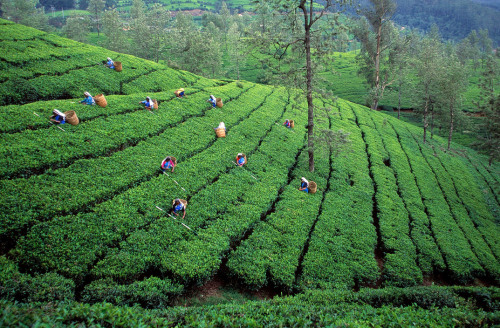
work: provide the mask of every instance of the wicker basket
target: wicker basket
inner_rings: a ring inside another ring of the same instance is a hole
[[[65,121],[72,125],[76,125],[79,124],[79,120],[77,116],[75,111],[72,110],[64,112],[64,113],[66,117]]]
[[[107,105],[107,101],[104,96],[103,94],[99,94],[94,97],[94,99],[97,105],[99,105],[101,107],[106,107]]]
[[[289,120],[290,124],[290,127],[293,128],[294,128],[294,120]]]
[[[218,128],[214,130],[216,131],[215,132],[218,138],[223,137],[227,136],[226,135],[225,129],[223,128]]]
[[[170,156],[172,161],[174,164],[174,166],[177,165],[177,159],[175,157],[171,156]]]
[[[220,108],[221,108],[223,107],[223,103],[221,98],[216,98],[216,106]]]
[[[122,70],[122,64],[121,62],[115,61],[114,63],[115,69],[117,72],[121,72]]]
[[[313,194],[316,193],[317,189],[317,185],[314,181],[310,181],[309,184],[309,192]]]
[[[153,99],[153,107],[154,109],[158,109],[158,103],[156,99]]]

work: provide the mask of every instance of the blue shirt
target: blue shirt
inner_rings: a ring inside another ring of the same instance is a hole
[[[165,169],[169,169],[173,167],[173,164],[171,160],[169,161],[164,161],[162,164],[162,168]]]
[[[90,96],[86,96],[88,97],[84,97],[86,98],[79,103],[83,103],[87,105],[95,105],[95,100]]]
[[[245,161],[244,157],[240,157],[238,160],[238,164],[243,165]]]
[[[114,62],[111,60],[110,59],[107,63],[108,67],[112,69],[116,68],[114,66]]]
[[[304,182],[301,183],[301,188],[305,188],[305,189],[301,191],[303,191],[307,193],[308,193],[308,183]]]
[[[145,101],[140,102],[143,103],[146,107],[153,108],[154,105],[152,101],[150,102],[149,103],[146,99]]]
[[[60,124],[65,124],[65,118],[63,116],[57,115],[53,118],[57,121],[60,121],[59,125]]]
[[[178,212],[184,209],[184,205],[181,203],[178,205],[174,206],[174,212]]]

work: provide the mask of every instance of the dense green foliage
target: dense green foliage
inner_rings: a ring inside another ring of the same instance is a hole
[[[270,301],[258,301],[241,304],[229,304],[199,307],[177,307],[161,310],[145,310],[138,307],[117,307],[105,302],[92,305],[77,303],[51,303],[31,305],[13,304],[0,300],[0,305],[3,309],[0,320],[4,326],[19,325],[46,327],[65,327],[69,325],[80,325],[98,327],[210,327],[214,326],[235,327],[257,327],[270,326],[303,327],[346,326],[366,327],[381,326],[414,327],[477,327],[494,326],[500,324],[499,309],[499,292],[497,288],[445,288],[428,287],[418,288],[373,290],[365,289],[358,292],[324,292],[316,291],[293,297],[274,298]]]
[[[461,284],[486,283],[497,287],[500,281],[499,186],[499,165],[487,166],[484,158],[471,150],[454,145],[452,152],[444,152],[445,141],[438,137],[422,144],[419,128],[345,100],[315,96],[316,131],[344,131],[351,142],[343,149],[316,143],[316,172],[309,173],[306,148],[307,106],[302,95],[293,90],[248,82],[210,80],[137,58],[74,42],[0,20],[2,80],[0,99],[1,133],[0,208],[0,291],[3,323],[61,325],[75,323],[134,326],[140,323],[160,326],[241,325],[309,326],[353,323],[358,325],[421,322],[425,325],[498,324],[498,288],[418,288],[425,283]],[[136,307],[113,307],[137,304],[151,309],[174,305],[176,298],[211,280],[217,273],[247,289],[273,288],[279,293],[300,295],[271,301],[201,308],[173,308],[152,312]],[[76,127],[65,123],[63,132],[48,122],[52,109],[75,110],[81,122]],[[105,94],[109,105],[104,108],[77,103],[85,90]],[[175,197],[188,200],[187,215],[181,222],[165,214]],[[161,174],[160,163],[169,154],[179,161],[174,173]],[[97,64],[108,56],[121,59],[124,71],[118,72]],[[138,103],[148,95],[159,101],[159,109],[149,113]],[[301,176],[318,184],[315,194],[298,191]],[[224,99],[223,108],[212,108],[206,101],[211,94]],[[213,129],[222,121],[227,125],[226,138],[217,138]],[[233,163],[238,152],[245,153],[249,162],[241,168]],[[187,97],[177,99],[173,93],[178,87],[185,87]],[[286,118],[295,120],[294,130],[281,125]],[[370,286],[387,287],[379,290],[363,289]],[[42,305],[33,302],[56,302]]]

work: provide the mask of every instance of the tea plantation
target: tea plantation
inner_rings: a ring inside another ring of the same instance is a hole
[[[162,326],[385,326],[484,326],[500,324],[500,198],[500,165],[488,166],[486,160],[471,150],[455,145],[453,151],[445,151],[446,142],[438,137],[423,145],[420,129],[346,100],[315,97],[315,129],[348,132],[350,141],[344,149],[316,144],[314,173],[309,172],[306,147],[307,103],[291,90],[241,81],[211,80],[148,61],[82,44],[0,19],[0,282],[1,326]],[[235,289],[246,291],[272,290],[273,299],[190,307],[178,306],[180,298],[191,295],[217,275]],[[76,111],[80,124],[56,126],[48,121],[53,109]],[[175,197],[189,201],[184,220],[166,215]],[[84,91],[106,95],[107,107],[80,105]],[[162,174],[159,163],[169,154],[179,161],[174,173]],[[315,194],[298,191],[301,176],[318,184]],[[138,103],[148,96],[158,100],[160,109],[149,112]],[[123,63],[123,72],[117,72],[102,65],[107,56]],[[211,94],[223,99],[223,108],[212,108],[206,101]],[[226,138],[217,138],[214,129],[222,120],[227,127]],[[238,168],[233,161],[237,153],[245,153],[249,163]],[[187,97],[178,100],[173,93],[178,88],[185,87]],[[282,123],[287,118],[295,120],[295,129],[286,129]]]

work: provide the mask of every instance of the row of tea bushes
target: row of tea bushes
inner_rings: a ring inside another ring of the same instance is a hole
[[[188,102],[173,102],[177,107],[172,106],[172,110],[163,111],[151,120],[157,119],[159,115],[169,116],[182,122],[187,122],[192,124],[181,124],[166,130],[158,136],[146,139],[135,146],[115,153],[108,157],[102,157],[94,159],[82,159],[75,162],[66,168],[47,172],[43,174],[25,179],[2,180],[0,184],[4,194],[11,197],[1,197],[0,202],[2,209],[2,218],[1,235],[9,237],[16,235],[28,225],[39,220],[45,221],[55,215],[67,213],[73,213],[87,207],[93,203],[100,202],[151,177],[158,168],[166,152],[170,149],[181,160],[193,152],[201,150],[214,140],[216,136],[211,133],[212,126],[216,125],[221,118],[215,111],[208,111],[205,118],[199,117],[185,118],[190,115],[202,115],[207,105],[202,103],[198,107]],[[180,135],[191,135],[193,130],[204,131],[201,138],[177,145],[177,141]],[[244,91],[233,84],[233,88],[227,87],[227,95],[235,98]],[[234,120],[245,117],[245,111],[239,111]],[[154,115],[141,110],[141,112],[148,119]],[[78,193],[78,197],[67,197]],[[85,186],[85,192],[82,192],[82,186]],[[136,133],[143,133],[140,129]]]
[[[167,177],[162,175],[158,177],[150,177],[150,181],[133,186],[125,185],[126,191],[120,188],[121,194],[95,207],[90,213],[60,218],[32,228],[25,241],[21,243],[25,261],[35,269],[61,270],[72,276],[86,274],[89,265],[103,249],[96,245],[110,245],[115,240],[120,240],[132,230],[156,219],[159,214],[155,206],[157,204],[168,209],[172,201],[164,199],[166,194],[181,192],[180,188]],[[142,165],[151,173],[158,172],[159,163],[168,154],[177,155],[177,151],[182,151],[178,157],[180,161],[174,178],[189,191],[197,190],[233,164],[229,161],[217,166],[210,164],[215,162],[203,160],[204,156],[218,156],[212,149],[216,146],[224,148],[224,140],[216,140],[212,129],[213,125],[224,118],[229,128],[236,125],[256,109],[250,106],[241,106],[248,101],[245,97],[264,100],[269,87],[256,87],[239,98],[242,103],[228,104],[224,111],[218,110],[210,110],[207,118],[196,118],[197,124],[180,125],[177,129],[179,133],[163,134],[142,146],[133,147],[127,157],[121,157],[122,151],[115,154],[131,164],[124,166],[124,172],[140,162],[146,161]],[[181,133],[193,137],[180,144],[176,141]],[[190,167],[193,160],[208,168],[196,174],[201,167]],[[242,139],[235,133],[233,139],[240,144]],[[111,177],[120,177],[121,172],[111,173]],[[50,245],[50,252],[45,248],[36,245]],[[110,164],[115,163],[111,156],[108,160]],[[171,198],[182,197],[182,195],[175,195]],[[106,218],[103,226],[101,218]],[[227,159],[234,158],[232,153]],[[63,236],[72,236],[70,240]],[[59,233],[52,234],[51,230]],[[73,223],[66,226],[67,222]],[[234,154],[239,150],[233,150]],[[156,158],[153,154],[159,154]]]
[[[309,249],[303,260],[303,272],[299,284],[301,289],[338,289],[342,288],[353,289],[359,284],[363,285],[373,283],[380,275],[374,256],[375,249],[377,242],[377,235],[373,223],[373,183],[369,173],[369,164],[366,155],[366,146],[362,138],[360,131],[353,120],[352,112],[346,102],[338,100],[336,105],[335,111],[330,114],[332,129],[348,133],[350,142],[346,148],[337,154],[331,153],[332,175],[330,179],[330,190],[326,193],[323,205],[323,209],[311,238]]]
[[[388,288],[375,290],[364,289],[359,292],[317,291],[290,297],[277,297],[272,300],[246,302],[242,304],[234,303],[205,306],[184,307],[182,306],[156,310],[149,310],[138,307],[114,306],[108,303],[88,304],[72,302],[56,303],[26,304],[1,301],[0,305],[3,309],[0,319],[6,326],[23,325],[29,326],[66,327],[70,325],[80,325],[100,327],[137,327],[141,326],[170,327],[178,326],[187,327],[219,326],[230,327],[250,327],[273,326],[300,327],[347,326],[381,326],[468,327],[494,326],[500,324],[500,317],[498,313],[498,288],[444,287],[424,287],[420,288]]]
[[[425,207],[422,201],[422,196],[416,184],[414,175],[407,156],[403,150],[400,141],[391,124],[386,121],[379,115],[371,115],[372,119],[388,153],[390,160],[390,165],[394,172],[397,181],[398,191],[409,215],[410,221],[410,236],[415,245],[417,252],[417,262],[420,269],[424,275],[431,275],[434,271],[443,272],[446,268],[444,260],[431,230],[429,219],[425,211]]]
[[[81,124],[74,126],[67,124],[63,125],[67,133],[59,130],[54,127],[48,129],[26,130],[21,133],[5,134],[0,139],[6,146],[0,151],[2,168],[0,172],[0,176],[7,178],[30,175],[33,171],[37,172],[52,167],[64,167],[81,158],[98,157],[118,148],[122,149],[128,146],[163,132],[168,128],[179,124],[190,117],[202,115],[207,108],[206,100],[212,88],[208,88],[206,91],[197,93],[186,99],[164,102],[171,99],[171,95],[166,93],[152,94],[159,102],[163,102],[159,110],[148,113],[139,102],[144,99],[138,96],[119,96],[119,100],[118,111],[124,115],[100,116],[101,110],[94,111],[95,106],[80,106],[78,113],[82,113]],[[217,89],[219,93],[229,101],[244,91],[233,83]],[[41,114],[39,121],[48,122],[51,111]]]
[[[284,107],[282,92],[276,91],[267,97],[264,103],[245,120],[228,131],[226,138],[220,139],[210,148],[182,164],[187,166],[176,178],[180,185],[188,187],[187,199],[188,203],[187,215],[183,222],[201,236],[205,234],[200,230],[239,202],[245,190],[251,186],[249,172],[244,172],[245,168],[236,168],[232,162],[239,149],[247,155],[248,160],[252,162],[253,152],[261,140],[265,140],[269,130],[283,113]],[[184,232],[180,239],[178,234],[173,237],[171,232],[160,228],[161,222],[153,222],[149,227],[135,231],[123,242],[119,250],[112,252],[95,266],[92,274],[98,277],[111,277],[122,280],[141,275],[153,266],[162,272],[170,274],[178,280],[186,283],[202,281],[218,267],[219,258],[202,256],[203,251],[196,248],[198,236],[193,236],[194,233],[179,225],[174,229]],[[222,242],[213,238],[206,239],[202,238],[203,247],[210,250]],[[252,127],[260,127],[252,137],[241,138],[237,136]],[[204,159],[211,163],[210,157],[215,157],[219,165],[206,166]],[[135,262],[134,266],[128,265],[129,261]],[[202,179],[205,174],[209,179]],[[166,208],[170,207],[171,203],[167,203]],[[195,239],[195,246],[191,245]],[[260,98],[256,95],[255,100]]]
[[[421,150],[422,146],[417,141],[405,125],[397,124],[392,124],[400,140],[405,140],[401,144],[402,148],[408,157],[416,182],[422,196],[423,203],[430,221],[430,227],[445,261],[447,269],[455,280],[463,282],[468,281],[477,273],[483,271],[472,251],[466,238],[453,218],[446,201],[440,189],[438,181],[434,173],[422,155]]]
[[[395,285],[400,287],[416,285],[421,283],[423,279],[422,274],[416,262],[417,258],[416,249],[410,236],[410,221],[409,216],[399,192],[395,174],[390,163],[390,158],[383,144],[379,133],[372,127],[373,123],[366,109],[360,110],[353,109],[365,142],[370,165],[370,171],[375,183],[376,214],[380,231],[380,239],[384,253],[384,261],[383,274],[386,284]]]

